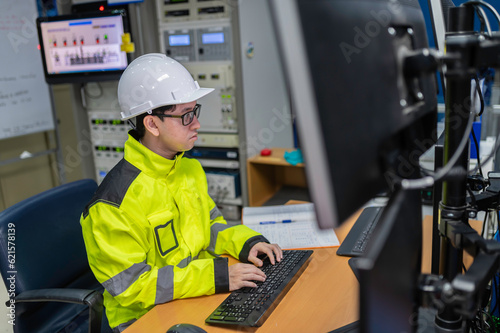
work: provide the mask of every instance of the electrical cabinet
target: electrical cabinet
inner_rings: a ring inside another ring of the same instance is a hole
[[[198,159],[204,168],[207,175],[209,193],[218,206],[228,212],[226,219],[240,220],[238,213],[243,205],[241,173],[239,155],[240,139],[239,122],[237,102],[239,97],[236,91],[234,53],[234,30],[231,18],[235,7],[229,5],[230,1],[157,1],[160,49],[163,53],[184,65],[201,87],[214,88],[213,92],[197,101],[202,105],[199,119],[201,126],[198,132],[198,139],[193,150],[185,154]]]

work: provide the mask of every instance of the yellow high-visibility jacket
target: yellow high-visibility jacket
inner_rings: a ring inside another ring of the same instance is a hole
[[[124,157],[108,174],[83,212],[81,222],[89,263],[97,279],[105,287],[104,303],[110,326],[119,333],[155,305],[177,299],[229,291],[229,283],[227,259],[218,256],[226,253],[246,263],[249,251],[258,242],[268,242],[263,236],[243,225],[229,227],[214,202],[208,194],[206,176],[199,162],[178,154],[174,160],[165,159],[146,148],[129,133]]]

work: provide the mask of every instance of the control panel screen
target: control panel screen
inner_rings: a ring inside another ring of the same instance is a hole
[[[222,32],[217,32],[215,33],[206,33],[202,34],[202,43],[205,44],[219,44],[224,43],[224,33]]]
[[[191,44],[190,39],[190,35],[186,34],[182,34],[184,35],[170,35],[169,38],[169,42],[170,46],[187,46]]]

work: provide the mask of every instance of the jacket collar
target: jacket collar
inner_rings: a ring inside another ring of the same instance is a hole
[[[125,148],[124,155],[126,160],[147,174],[155,178],[165,177],[171,173],[175,172],[175,170],[179,165],[184,153],[182,152],[177,154],[173,160],[167,159],[155,153],[140,143],[134,130],[130,130],[128,135],[128,139],[125,144]]]

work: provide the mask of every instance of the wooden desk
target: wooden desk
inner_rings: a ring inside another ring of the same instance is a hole
[[[304,272],[263,325],[259,328],[239,327],[227,327],[213,326],[205,324],[205,320],[222,301],[227,297],[228,293],[178,300],[156,306],[126,330],[125,333],[165,333],[171,326],[181,323],[189,323],[200,327],[210,333],[215,332],[256,332],[261,333],[270,332],[274,333],[287,332],[327,332],[358,320],[359,284],[348,264],[349,257],[336,256],[337,248],[315,249],[308,266]],[[432,216],[425,216],[423,223],[423,243],[422,272],[430,272],[431,262],[431,236]],[[339,241],[342,242],[361,212],[354,215],[336,230]],[[471,226],[480,232],[481,228],[481,221],[471,221]],[[465,256],[464,261],[467,267],[471,261],[470,257]],[[235,263],[234,259],[230,258],[230,264]]]
[[[178,300],[156,306],[127,329],[125,333],[164,333],[172,326],[179,323],[190,323],[200,327],[210,333],[215,332],[274,332],[327,332],[357,320],[358,316],[358,283],[352,271],[348,265],[348,257],[341,257],[336,255],[337,248],[323,248],[314,250],[308,266],[297,281],[263,325],[258,328],[208,326],[204,321],[222,301],[227,297],[229,293]],[[359,212],[336,230],[339,241],[343,241],[359,214]],[[234,259],[229,263],[236,263]]]

